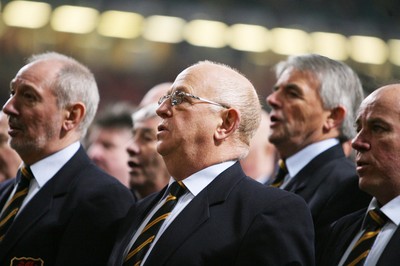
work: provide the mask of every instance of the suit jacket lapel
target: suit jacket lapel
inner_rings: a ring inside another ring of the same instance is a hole
[[[168,258],[184,241],[194,231],[205,221],[209,218],[209,205],[206,193],[201,193],[204,195],[199,195],[190,203],[190,207],[188,206],[184,209],[166,230],[157,242],[147,260],[145,265],[163,265]]]
[[[39,193],[35,195],[16,218],[12,225],[7,233],[7,235],[4,239],[0,245],[0,249],[4,250],[4,254],[15,245],[20,238],[24,236],[24,235],[44,214],[48,212],[52,205],[53,201],[53,187],[46,185]]]
[[[2,250],[2,254],[4,254],[15,245],[20,238],[44,215],[52,208],[53,200],[58,197],[64,197],[67,193],[69,186],[74,180],[76,175],[75,172],[80,170],[83,167],[89,163],[89,159],[82,147],[78,151],[60,170],[54,177],[50,179],[30,201],[16,218],[3,241],[0,244],[0,250]]]
[[[14,180],[16,179],[13,179],[8,181],[2,181],[8,183],[7,187],[5,188],[4,189],[0,195],[0,213],[6,203],[14,187],[16,181]]]
[[[284,189],[288,191],[294,192],[298,194],[306,187],[308,191],[314,191],[313,187],[317,187],[324,179],[324,173],[320,173],[321,165],[323,166],[337,158],[340,158],[345,156],[339,144],[332,147],[320,154],[309,162],[297,175],[292,178],[292,179]]]
[[[340,236],[336,245],[335,246],[336,251],[332,254],[336,254],[340,255],[336,258],[336,261],[337,265],[344,254],[357,233],[358,233],[362,225],[363,217],[362,215],[361,218],[357,219],[357,221],[355,221],[349,224],[349,227],[345,228],[343,232],[344,233],[338,233]]]
[[[150,255],[147,259],[145,265],[163,265],[172,253],[183,244],[186,239],[205,222],[210,218],[210,209],[214,205],[219,204],[223,204],[226,199],[233,188],[245,175],[242,170],[239,163],[237,162],[219,175],[202,191],[196,196],[176,218],[163,234],[154,247]]]
[[[380,257],[380,258],[377,263],[378,266],[380,265],[384,266],[391,265],[398,265],[399,261],[399,248],[400,232],[400,228],[398,227],[388,243]]]
[[[363,209],[351,214],[344,219],[340,219],[336,222],[330,230],[329,234],[329,238],[324,240],[324,244],[323,248],[324,250],[323,254],[318,255],[317,259],[323,261],[319,261],[318,265],[338,265],[340,261],[346,250],[355,236],[359,231],[361,227],[364,215],[365,215],[366,209]],[[321,257],[319,256],[324,255]]]
[[[141,204],[136,204],[129,212],[121,229],[117,238],[121,240],[119,242],[118,239],[115,245],[113,253],[110,257],[115,260],[111,265],[122,265],[125,258],[124,253],[130,242],[135,234],[141,223],[146,217],[151,210],[159,201],[164,194],[167,188],[167,186],[158,193],[151,195],[146,198],[142,200]]]

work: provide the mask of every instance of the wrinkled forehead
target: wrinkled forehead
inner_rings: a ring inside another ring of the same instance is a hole
[[[194,65],[182,71],[176,78],[169,92],[170,93],[178,90],[193,94],[197,94],[205,96],[210,92],[209,88],[213,87],[212,84],[215,79],[211,70],[210,72],[212,66],[206,65]]]
[[[372,93],[363,100],[358,110],[357,117],[359,119],[363,117],[368,118],[372,116],[392,117],[400,117],[400,90],[396,91],[385,90],[383,91],[376,91]]]
[[[197,73],[191,69],[189,68],[183,71],[177,76],[170,89],[169,88],[169,93],[173,93],[176,91],[182,91],[186,92],[191,93],[195,92],[198,87],[197,83],[198,83]]]
[[[53,60],[42,60],[38,61],[32,62],[22,67],[17,73],[15,77],[11,82],[11,84],[17,84],[20,82],[32,82],[36,83],[45,82],[54,79],[56,75],[62,66],[61,62]]]

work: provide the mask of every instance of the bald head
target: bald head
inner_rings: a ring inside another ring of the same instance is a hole
[[[379,110],[383,113],[389,113],[393,115],[400,115],[400,84],[390,84],[377,89],[370,94],[364,99],[359,108],[358,113],[358,117],[370,109],[374,108],[374,110]]]
[[[400,159],[400,84],[392,84],[380,88],[371,93],[362,103],[359,109],[356,121],[357,129],[358,133],[352,141],[352,146],[356,151],[356,156],[357,170],[359,177],[359,186],[363,190],[376,198],[381,205],[383,205],[400,195],[400,170],[399,172]]]
[[[240,114],[240,121],[238,131],[240,142],[248,147],[251,139],[258,127],[261,119],[261,107],[257,92],[251,82],[245,76],[235,69],[223,64],[209,61],[200,61],[181,72],[176,78],[172,87],[175,91],[181,86],[188,87],[199,96],[204,96],[226,106],[234,108],[238,110]]]
[[[392,108],[396,109],[396,108],[400,107],[400,101],[399,103],[400,95],[400,84],[391,84],[382,87],[374,91],[369,95],[368,95],[362,103],[361,106],[367,106],[373,102],[381,102],[386,105],[387,104],[391,104],[386,106],[388,108]],[[397,110],[400,111],[400,109]]]
[[[243,88],[245,91],[255,93],[254,87],[250,81],[243,75],[235,69],[223,64],[206,61],[203,61],[191,66],[181,73],[188,77],[195,83],[197,87],[210,92],[222,100],[221,94],[227,94],[224,92],[231,92],[231,94],[235,94],[239,88]],[[195,72],[197,75],[190,75],[191,72]]]

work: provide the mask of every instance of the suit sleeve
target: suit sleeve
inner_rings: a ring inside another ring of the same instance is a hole
[[[309,210],[304,201],[299,197],[291,194],[269,203],[265,210],[255,217],[245,237],[237,259],[237,265],[315,265],[314,244],[314,234],[312,218]]]

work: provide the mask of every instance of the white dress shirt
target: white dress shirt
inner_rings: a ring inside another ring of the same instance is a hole
[[[280,188],[284,188],[292,179],[295,176],[312,160],[320,154],[325,151],[339,143],[339,140],[335,138],[331,138],[311,144],[301,150],[295,154],[285,159],[285,163],[287,170],[288,168],[288,173],[285,177],[284,181]]]
[[[376,239],[366,259],[364,266],[372,266],[376,265],[378,261],[386,246],[397,229],[400,223],[400,196],[398,196],[392,200],[380,208],[380,209],[389,219],[385,225],[383,226]],[[365,230],[361,230],[355,237],[347,249],[342,258],[339,264],[341,266],[345,261],[349,255],[353,247]],[[373,198],[368,208],[368,211],[379,207],[377,200]]]
[[[217,176],[235,163],[235,161],[230,161],[211,166],[204,169],[190,176],[182,181],[187,189],[188,191],[180,197],[177,203],[172,211],[161,226],[154,240],[151,244],[149,248],[140,265],[143,265],[155,244],[163,233],[167,228],[179,214],[192,200],[198,194],[214,180]],[[165,193],[160,201],[152,210],[143,221],[130,242],[126,249],[124,253],[124,259],[143,229],[151,218],[156,212],[164,203],[166,198],[166,194]],[[171,176],[168,187],[175,181]],[[166,192],[169,190],[167,188]]]

